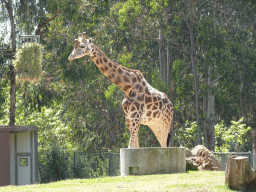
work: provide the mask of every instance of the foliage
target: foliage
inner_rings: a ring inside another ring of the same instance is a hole
[[[196,122],[192,122],[186,121],[185,127],[180,127],[180,128],[176,130],[177,134],[177,139],[180,144],[185,147],[192,149],[195,145],[196,136],[197,130],[197,126]]]
[[[68,177],[69,169],[69,163],[70,159],[68,155],[62,151],[61,151],[57,148],[53,148],[55,149],[44,151],[47,153],[40,153],[39,162],[39,167],[40,183],[45,183],[55,181],[63,180],[67,178]]]
[[[224,121],[221,122],[215,125],[215,134],[216,140],[217,142],[215,147],[215,151],[220,152],[237,152],[241,151],[241,145],[242,145],[248,142],[246,135],[251,129],[251,127],[246,127],[246,124],[243,123],[244,119],[244,118],[239,119],[241,120],[235,121],[231,121],[231,125],[227,127],[224,123]]]
[[[15,56],[15,60],[13,61],[17,74],[17,78],[20,80],[25,80],[23,81],[29,80],[33,80],[37,81],[40,79],[42,72],[43,51],[43,46],[37,43],[26,43],[22,45],[22,48],[18,49]]]

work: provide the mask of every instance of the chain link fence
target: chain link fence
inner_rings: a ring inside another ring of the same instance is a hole
[[[254,157],[253,153],[249,152],[229,152],[225,153],[221,152],[214,152],[214,154],[221,164],[223,168],[224,171],[226,168],[227,163],[229,155],[230,156],[236,155],[239,156],[243,156],[248,157],[248,160],[251,166],[253,167],[253,155]]]
[[[47,183],[52,181],[56,181],[65,179],[82,178],[94,178],[106,176],[120,176],[120,154],[118,153],[107,152],[97,153],[87,153],[75,151],[71,152],[59,151],[52,151],[47,154],[43,158],[39,159],[39,183]]]

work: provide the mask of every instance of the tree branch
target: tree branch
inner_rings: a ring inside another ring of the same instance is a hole
[[[50,19],[39,24],[38,25],[36,32],[35,30],[35,35],[39,35],[42,33],[40,32],[42,27],[43,27],[51,21],[57,17],[60,12],[60,9],[58,9],[55,15],[51,18]]]

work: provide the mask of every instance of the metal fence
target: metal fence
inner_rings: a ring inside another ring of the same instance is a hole
[[[40,182],[48,182],[65,179],[78,178],[93,178],[107,176],[120,176],[120,153],[105,152],[101,153],[86,153],[74,151],[75,152],[58,152],[53,153],[43,160],[43,161],[39,162],[39,174]],[[229,156],[235,155],[248,157],[249,162],[252,167],[253,165],[253,153],[249,152],[231,152],[227,153],[217,152],[213,153],[223,166],[223,170],[225,170],[227,162]]]
[[[251,166],[253,167],[253,158],[254,154],[250,152],[230,152],[226,153],[220,152],[214,152],[214,154],[221,164],[223,168],[224,171],[226,168],[228,157],[231,156],[235,155],[239,156],[243,156],[248,157],[248,160]]]
[[[120,175],[120,154],[118,153],[107,152],[105,153],[88,153],[74,152],[73,162],[72,166],[73,166],[74,177],[77,178],[90,178],[94,177],[111,176],[116,176]]]
[[[44,158],[39,159],[39,183],[47,183],[52,181],[56,181],[65,179],[80,178],[94,178],[106,176],[120,176],[120,154],[118,153],[107,152],[97,153],[86,153],[74,151],[73,152],[57,151],[52,151],[45,155],[44,154]]]

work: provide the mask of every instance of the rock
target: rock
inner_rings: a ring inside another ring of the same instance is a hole
[[[198,156],[199,154],[202,150],[204,151],[208,151],[210,150],[206,148],[206,147],[202,145],[198,145],[192,149],[191,152],[194,156]]]
[[[198,164],[194,163],[196,162],[190,158],[187,158],[186,156],[186,171],[192,170],[193,171],[198,171]]]
[[[188,158],[189,157],[193,156],[192,152],[187,148],[185,148],[186,157]]]
[[[199,145],[192,149],[191,152],[193,154],[193,158],[191,158],[197,165],[198,163],[198,170],[212,170],[210,171],[217,170],[221,170],[223,169],[222,166],[213,153],[208,149],[204,146],[203,145]]]

